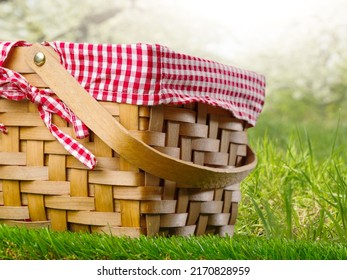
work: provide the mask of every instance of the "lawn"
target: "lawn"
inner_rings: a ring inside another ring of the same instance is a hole
[[[306,124],[288,123],[284,126],[267,119],[263,123],[260,119],[259,127],[250,129],[251,144],[258,154],[258,166],[242,184],[243,197],[237,227],[237,233],[253,236],[260,236],[264,235],[269,238],[284,238],[306,240],[347,241],[347,235],[347,155],[346,151],[347,145],[347,125],[337,120],[335,125],[327,125],[319,122]]]
[[[326,260],[347,259],[347,242],[332,243],[327,241],[312,241],[255,237],[237,235],[231,238],[227,237],[221,238],[217,236],[185,237],[157,237],[123,238],[97,234],[62,232],[64,233],[53,232],[46,229],[32,230],[0,226],[0,259],[35,260],[54,259],[75,260],[179,260],[226,260],[230,259],[239,260]]]

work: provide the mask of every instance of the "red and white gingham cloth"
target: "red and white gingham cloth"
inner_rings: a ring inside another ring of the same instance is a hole
[[[52,47],[60,56],[62,64],[93,97],[98,100],[149,106],[164,104],[184,104],[192,102],[201,102],[220,107],[231,111],[235,117],[247,121],[251,126],[255,125],[257,119],[263,108],[265,95],[265,77],[253,72],[184,54],[177,53],[164,46],[153,44],[95,44],[56,42],[43,43]],[[80,139],[88,134],[88,130],[74,114],[60,101],[49,96],[51,92],[47,90],[39,90],[29,85],[22,76],[10,70],[1,67],[10,50],[14,46],[27,46],[31,44],[23,42],[2,42],[0,46],[0,97],[16,100],[26,98],[38,104],[41,117],[54,136],[63,144],[65,148],[88,167],[92,168],[96,165],[95,157],[86,149],[70,137],[62,132],[50,121],[52,113],[57,113],[74,125],[76,134]],[[4,130],[4,126],[0,124],[0,129]]]

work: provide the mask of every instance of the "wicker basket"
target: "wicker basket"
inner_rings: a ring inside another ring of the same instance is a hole
[[[5,66],[23,74],[30,84],[40,88],[50,87],[91,130],[90,137],[79,141],[97,156],[98,164],[94,170],[90,170],[70,155],[50,133],[40,118],[36,105],[27,101],[18,102],[0,98],[0,122],[8,126],[8,135],[0,135],[0,222],[13,225],[23,225],[27,227],[49,227],[54,230],[66,230],[110,233],[116,235],[138,236],[143,233],[149,236],[158,234],[171,235],[209,234],[232,235],[238,212],[238,204],[241,198],[240,183],[255,166],[257,160],[248,146],[246,122],[236,119],[229,111],[200,103],[178,106],[163,105],[150,107],[95,101],[89,94],[85,94],[80,86],[57,61],[47,47],[37,46],[28,48],[15,48],[6,61]],[[58,116],[54,116],[53,122],[68,134],[73,135],[73,129]],[[32,58],[38,49],[47,56],[44,66],[36,66]],[[66,88],[82,93],[83,106],[73,103],[76,95],[66,93]]]

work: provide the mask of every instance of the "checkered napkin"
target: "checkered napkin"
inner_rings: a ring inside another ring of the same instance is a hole
[[[244,120],[253,126],[262,110],[265,96],[265,79],[262,75],[249,71],[207,60],[175,52],[166,47],[155,44],[95,44],[56,42],[47,42],[43,44],[53,47],[60,56],[62,64],[96,100],[150,106],[164,104],[184,104],[194,102],[201,102],[215,106],[219,106],[232,112],[235,117]],[[29,85],[21,75],[10,70],[1,67],[10,50],[14,46],[28,46],[26,42],[19,42],[13,43],[6,42],[0,43],[0,97],[16,100],[26,98],[38,104],[40,114],[46,125],[59,142],[73,155],[90,168],[94,167],[96,163],[95,157],[84,147],[51,123],[51,114],[55,112],[74,125],[77,138],[82,138],[88,135],[88,130],[80,120],[61,101],[48,96],[52,93],[48,90],[39,90]],[[0,124],[0,131],[6,132],[6,128]],[[7,90],[12,86],[11,91]]]

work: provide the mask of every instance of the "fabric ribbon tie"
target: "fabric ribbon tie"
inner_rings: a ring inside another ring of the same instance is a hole
[[[92,169],[96,166],[96,158],[90,151],[71,137],[59,129],[56,125],[52,123],[52,114],[56,114],[73,126],[75,133],[77,139],[81,139],[89,136],[89,132],[87,127],[77,117],[63,102],[58,99],[51,96],[52,92],[48,90],[41,90],[29,84],[22,75],[6,68],[0,67],[0,97],[10,100],[19,101],[27,99],[33,103],[37,104],[40,116],[51,133],[64,147],[68,152],[89,168]],[[0,124],[0,131],[6,135],[8,131],[4,124]]]

